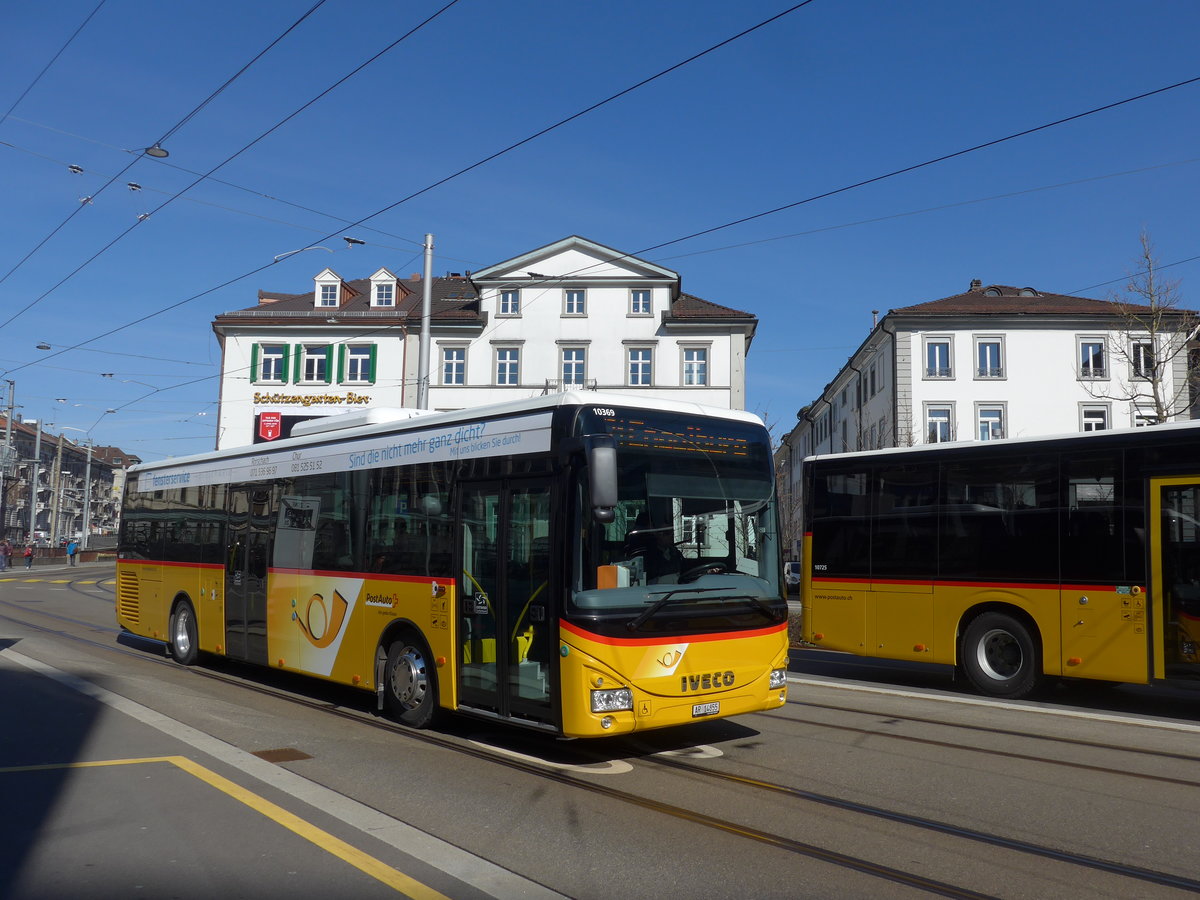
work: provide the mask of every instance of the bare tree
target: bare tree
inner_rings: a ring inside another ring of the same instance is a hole
[[[1187,411],[1197,374],[1189,363],[1189,350],[1200,327],[1200,316],[1194,311],[1180,308],[1179,284],[1162,278],[1149,235],[1144,231],[1140,235],[1141,253],[1123,291],[1109,296],[1120,323],[1109,350],[1113,364],[1122,366],[1128,374],[1128,378],[1112,378],[1103,389],[1097,384],[1093,389],[1093,396],[1130,402],[1148,424],[1161,424]]]

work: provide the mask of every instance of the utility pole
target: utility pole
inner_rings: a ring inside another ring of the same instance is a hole
[[[431,327],[432,268],[434,243],[432,234],[426,234],[424,250],[423,290],[421,328],[419,345],[417,409],[425,410],[429,408],[429,387]]]
[[[60,433],[58,440],[56,459],[51,484],[51,514],[49,526],[49,539],[52,543],[58,540],[60,533],[60,528],[62,497],[62,461],[64,436]]]
[[[92,497],[91,482],[91,471],[94,441],[89,437],[87,447],[87,459],[85,472],[84,495],[84,502],[82,528],[81,551],[87,551],[89,543],[90,519],[90,510]]]
[[[34,424],[35,428],[35,447],[31,465],[30,500],[28,543],[32,543],[34,539],[34,533],[36,529],[37,517],[37,506],[38,484],[40,476],[40,453],[42,426],[42,422],[39,418]]]
[[[8,538],[8,480],[13,472],[12,445],[12,420],[15,403],[15,381],[7,379],[8,389],[8,399],[5,426],[3,452],[3,459],[0,463],[0,538]]]

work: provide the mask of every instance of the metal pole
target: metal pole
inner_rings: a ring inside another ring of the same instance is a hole
[[[81,546],[81,551],[88,550],[90,523],[91,485],[90,479],[93,450],[93,442],[89,440],[87,448],[87,458],[85,472],[84,501]]]
[[[36,431],[34,455],[32,461],[30,491],[30,512],[28,536],[27,543],[32,543],[34,539],[34,533],[36,529],[38,483],[40,475],[40,451],[42,427],[42,422],[39,418],[34,424]]]
[[[430,342],[432,283],[433,241],[433,234],[425,234],[422,313],[419,348],[417,409],[428,409],[429,376],[430,372]]]
[[[6,380],[9,387],[9,393],[6,418],[2,465],[0,465],[0,538],[6,538],[8,534],[8,480],[13,468],[12,455],[12,421],[14,406],[15,380]]]

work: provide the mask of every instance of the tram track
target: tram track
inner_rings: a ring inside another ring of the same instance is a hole
[[[945,897],[980,898],[990,895],[876,862],[866,857],[842,852],[679,805],[632,793],[541,762],[525,760],[438,732],[414,731],[375,716],[370,710],[312,698],[242,676],[205,667],[184,668],[164,656],[150,656],[145,649],[135,649],[47,625],[39,625],[0,613],[28,628],[100,650],[126,656],[277,699],[318,712],[339,716],[363,726],[386,732],[600,796],[864,874]],[[641,761],[694,777],[706,778],[848,813],[904,826],[1155,885],[1200,893],[1200,881],[1193,879],[968,828],[785,785],[715,770],[653,753]],[[123,630],[48,611],[10,600],[0,600],[0,608],[112,635],[124,634]],[[771,718],[827,727],[829,723],[809,722],[775,714],[762,713]],[[980,749],[946,742],[922,741],[933,745],[972,750]],[[1135,773],[1097,768],[1101,772],[1128,775]],[[1016,757],[1038,762],[1054,762],[1040,757]],[[137,638],[144,647],[158,643]],[[883,732],[871,731],[886,737],[896,737]],[[839,707],[808,704],[831,709]],[[930,724],[946,725],[929,719]]]

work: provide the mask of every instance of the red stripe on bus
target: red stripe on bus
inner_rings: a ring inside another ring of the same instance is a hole
[[[420,576],[351,571],[318,570],[276,567],[269,567],[268,574],[280,574],[327,577],[351,577],[369,580],[379,580],[428,584],[437,582],[450,585],[454,579],[448,576],[443,577],[435,576]]]
[[[875,579],[855,578],[813,577],[813,584],[833,585],[842,584],[865,585],[911,585],[918,586],[991,588],[1028,590],[1033,589],[1056,589],[1070,591],[1117,591],[1118,587],[1111,584],[1094,584],[1088,585],[1046,582],[1015,582],[927,580]]]
[[[144,559],[119,559],[117,564],[124,565],[151,565],[173,567],[209,569],[224,569],[223,564],[213,563],[186,562]]]
[[[564,620],[560,622],[560,628],[578,637],[610,646],[643,646],[682,643],[714,642],[746,637],[758,637],[776,634],[786,629],[786,623],[766,628],[752,630],[693,635],[658,636],[642,638],[613,637],[596,634]]]

